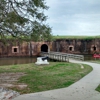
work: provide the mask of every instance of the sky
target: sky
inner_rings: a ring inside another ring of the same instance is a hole
[[[100,0],[46,0],[46,5],[50,7],[49,8],[46,12],[45,10],[45,15],[49,16],[48,17],[47,21],[46,21],[52,29],[52,34],[55,35],[78,35],[89,36],[93,36],[100,35]]]

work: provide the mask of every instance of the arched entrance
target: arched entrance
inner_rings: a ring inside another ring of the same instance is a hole
[[[48,46],[45,44],[44,43],[41,47],[41,52],[48,52]]]
[[[97,47],[96,49],[96,46],[93,46],[93,51],[96,51]]]
[[[70,45],[69,47],[69,51],[74,51],[74,46]]]

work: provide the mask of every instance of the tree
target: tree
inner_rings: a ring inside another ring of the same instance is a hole
[[[47,20],[47,16],[44,15],[44,10],[47,10],[48,9],[48,5],[47,7],[46,4],[45,0],[0,0],[0,38],[15,37],[19,38],[23,38],[29,36],[31,38],[37,37],[34,40],[36,39],[39,40],[41,35],[41,38],[46,39],[44,38],[50,37],[51,39],[51,33],[50,35],[51,29],[49,26],[50,25],[45,24],[46,20]]]
[[[31,34],[31,39],[35,41],[47,41],[52,39],[52,35],[50,34],[51,32],[51,28],[47,25],[43,25],[45,24],[39,25],[37,22],[37,25],[33,28],[32,32],[33,31]]]

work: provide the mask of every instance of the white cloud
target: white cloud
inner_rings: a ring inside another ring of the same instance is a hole
[[[59,0],[47,0],[47,4],[51,7],[50,8],[46,13],[49,17],[48,21],[47,21],[50,25],[52,27],[53,35],[99,35],[100,33],[100,8],[99,4],[100,4],[99,0],[61,0],[63,1]]]

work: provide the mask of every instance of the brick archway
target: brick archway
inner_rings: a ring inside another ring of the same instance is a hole
[[[41,47],[41,52],[48,52],[48,46],[45,44],[44,43]]]

